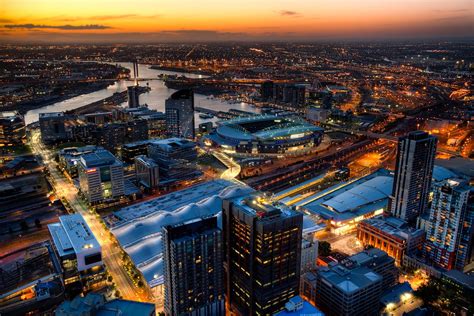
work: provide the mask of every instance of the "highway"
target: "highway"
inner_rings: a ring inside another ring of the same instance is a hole
[[[102,257],[108,271],[117,287],[121,296],[125,299],[146,302],[154,302],[154,300],[148,292],[135,286],[125,270],[125,265],[122,261],[121,256],[121,251],[116,240],[105,227],[100,217],[96,213],[90,212],[84,202],[79,198],[77,188],[59,171],[57,163],[55,162],[53,153],[42,144],[39,131],[34,130],[29,141],[32,151],[37,155],[42,157],[44,165],[47,167],[50,173],[50,181],[57,195],[68,202],[74,212],[80,213],[86,221],[102,248]]]

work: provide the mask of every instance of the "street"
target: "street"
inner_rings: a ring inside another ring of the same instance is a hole
[[[93,213],[88,211],[87,207],[83,201],[79,199],[77,188],[64,177],[57,169],[57,164],[54,160],[53,153],[42,144],[39,131],[32,131],[32,135],[30,141],[30,146],[35,154],[41,156],[50,173],[50,181],[58,196],[67,201],[72,209],[83,216],[102,248],[102,255],[103,261],[114,281],[120,294],[124,299],[145,302],[154,302],[153,298],[146,290],[140,289],[134,285],[124,268],[125,266],[122,262],[120,248],[116,240],[107,230],[100,217]]]

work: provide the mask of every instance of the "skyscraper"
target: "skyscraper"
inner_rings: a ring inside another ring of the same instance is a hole
[[[414,131],[399,140],[398,145],[398,151],[396,163],[395,176],[390,210],[393,215],[408,222],[413,223],[420,214],[425,211],[427,207],[436,150],[437,139],[425,132],[421,131]]]
[[[165,109],[167,128],[168,133],[173,137],[181,137],[194,139],[195,135],[194,108],[194,92],[190,89],[182,89],[172,94],[165,102]]]
[[[430,261],[436,265],[445,269],[454,269],[463,270],[464,266],[472,261],[472,246],[474,227],[473,188],[468,185],[464,180],[449,179],[434,184],[433,200],[429,214],[429,220],[426,229],[426,233],[425,253]]]
[[[134,85],[135,86],[131,86],[127,87],[128,105],[129,108],[137,108],[140,106],[139,101],[139,97],[138,86]]]
[[[263,198],[253,195],[236,199],[223,201],[223,213],[224,247],[225,251],[224,264],[226,278],[226,307],[238,315],[271,315],[283,309],[286,302],[293,296],[298,294],[300,272],[302,223],[303,215],[282,205],[273,205],[266,202]]]
[[[189,222],[163,227],[164,253],[165,310],[166,315],[214,316],[225,315],[224,289],[223,266],[222,232],[217,226],[217,217],[212,217],[204,219],[194,220]]]

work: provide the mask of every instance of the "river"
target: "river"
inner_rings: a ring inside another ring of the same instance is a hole
[[[110,96],[114,93],[126,90],[128,86],[132,85],[134,81],[120,80],[104,89],[90,93],[81,95],[40,108],[28,111],[25,115],[25,123],[28,124],[38,121],[39,113],[52,112],[61,112],[74,109]],[[167,88],[162,80],[151,80],[149,81],[140,81],[139,85],[147,85],[151,88],[150,92],[144,93],[140,95],[140,104],[148,104],[149,108],[164,112],[165,108],[165,100],[176,90]],[[195,94],[195,106],[212,109],[218,111],[227,111],[231,109],[238,109],[251,112],[259,112],[259,109],[243,102],[239,103],[233,103],[220,100],[216,98],[210,99],[205,95]],[[139,64],[139,77],[144,78],[157,78],[158,74],[177,75],[184,75],[190,78],[197,78],[206,77],[198,74],[184,73],[164,70],[150,69],[148,65]],[[216,122],[218,118],[206,119],[201,119],[196,111],[195,116],[196,128],[199,123],[211,121]],[[132,63],[116,63],[132,71]],[[126,106],[126,102],[121,106]]]

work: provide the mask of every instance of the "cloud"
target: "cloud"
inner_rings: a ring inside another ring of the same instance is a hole
[[[13,21],[8,19],[0,18],[0,23],[12,23]]]
[[[280,10],[279,13],[281,16],[294,17],[299,17],[302,15],[299,12],[287,10]]]
[[[99,30],[110,29],[111,27],[104,25],[95,24],[79,25],[52,25],[36,24],[32,24],[29,23],[25,24],[10,24],[4,25],[4,28],[13,29],[48,29],[71,30]]]

